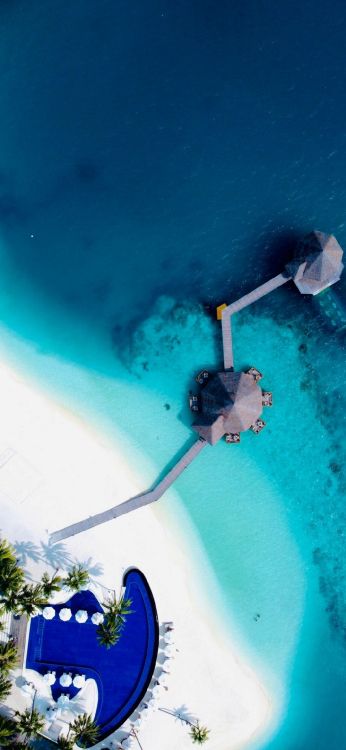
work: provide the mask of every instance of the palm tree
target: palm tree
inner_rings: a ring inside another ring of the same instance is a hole
[[[110,598],[104,602],[104,608],[106,611],[108,617],[116,619],[124,623],[127,615],[132,614],[134,610],[131,610],[132,600],[128,598],[127,600],[122,594],[118,600],[115,594],[112,598]]]
[[[0,562],[13,561],[13,560],[16,561],[15,552],[13,547],[4,539],[0,539]]]
[[[193,743],[200,744],[204,744],[208,740],[210,731],[205,727],[201,726],[197,721],[197,724],[191,726],[190,735],[192,739]]]
[[[8,677],[6,671],[4,671],[2,666],[2,670],[0,672],[0,702],[4,701],[10,694],[11,692],[12,687],[12,683],[10,679]]]
[[[0,715],[0,747],[7,747],[12,746],[17,730],[16,723],[4,716]]]
[[[88,586],[90,580],[88,571],[84,567],[82,564],[79,563],[72,566],[63,582],[65,587],[66,587],[72,591],[76,591],[77,592],[84,588]]]
[[[104,608],[106,613],[104,622],[98,627],[97,636],[99,644],[109,648],[117,643],[120,637],[126,621],[126,617],[134,611],[131,610],[132,600],[128,598],[126,599],[122,594],[118,599],[115,594],[112,598],[107,599],[104,603]]]
[[[73,750],[74,744],[74,738],[64,737],[66,736],[62,736],[57,739],[57,743],[58,747],[62,750]]]
[[[18,720],[17,723],[17,730],[19,734],[23,735],[25,740],[29,740],[36,737],[44,727],[45,721],[44,717],[34,708],[30,709],[26,708],[22,713],[18,711],[14,712]]]
[[[48,599],[44,594],[41,584],[24,584],[19,596],[16,608],[16,613],[30,617],[31,617],[37,614],[37,610],[41,610],[48,603]]]
[[[2,539],[0,541],[0,592],[2,596],[6,596],[7,592],[13,590],[19,590],[24,580],[24,572],[18,565],[14,549],[6,540]]]
[[[1,608],[4,613],[12,613],[17,614],[18,598],[19,600],[20,593],[10,589],[1,601]]]
[[[50,599],[53,593],[60,591],[61,589],[62,578],[57,574],[56,570],[51,577],[46,571],[42,576],[41,581],[41,586],[43,595],[48,599]]]
[[[97,629],[97,638],[99,645],[104,646],[108,649],[116,644],[120,638],[121,634],[121,628],[119,624],[113,620],[106,617],[103,623],[100,624]]]
[[[210,732],[210,730],[205,727],[201,726],[198,720],[194,720],[188,712],[185,706],[181,706],[183,707],[173,710],[161,707],[159,707],[159,710],[174,717],[180,719],[184,723],[191,727],[190,732],[190,736],[193,742],[198,744],[202,744],[208,740]]]
[[[10,638],[6,643],[0,643],[0,669],[3,674],[8,674],[8,672],[16,666],[18,655],[17,649],[14,640]]]
[[[83,714],[78,716],[70,726],[70,731],[73,733],[74,739],[81,747],[85,748],[96,743],[99,736],[99,729],[89,714]]]
[[[19,592],[24,582],[24,571],[18,566],[15,557],[11,560],[7,556],[0,553],[0,593],[1,597],[0,604],[5,599],[10,592]],[[4,544],[3,540],[0,544]]]

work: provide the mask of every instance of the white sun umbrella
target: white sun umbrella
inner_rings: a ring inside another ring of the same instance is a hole
[[[130,735],[127,736],[121,743],[121,747],[125,749],[129,748],[132,746],[133,742],[133,737]]]
[[[99,625],[103,623],[104,619],[104,615],[100,612],[96,612],[91,616],[91,620],[93,624],[98,626]]]
[[[159,676],[158,679],[159,683],[164,686],[167,685],[168,679],[168,675],[167,673],[163,671]]]
[[[158,700],[153,697],[149,699],[151,700],[146,701],[148,702],[147,703],[148,708],[153,709],[155,709],[158,705]]]
[[[48,673],[44,674],[44,679],[47,684],[51,686],[55,684],[56,680],[56,677],[55,672],[46,672]]]
[[[161,693],[160,686],[156,684],[152,690],[152,694],[154,698],[157,698]]]
[[[172,657],[174,653],[174,649],[173,649],[172,645],[168,644],[164,649],[164,653],[168,658]]]
[[[85,686],[85,675],[76,674],[73,680],[73,686],[79,689]]]
[[[64,687],[69,687],[72,683],[72,679],[71,675],[67,674],[68,673],[63,673],[59,680],[61,686]]]
[[[62,608],[59,613],[59,616],[62,621],[69,621],[71,618],[72,617],[72,613],[70,609],[68,608]]]
[[[135,720],[131,722],[133,726],[133,727],[138,728],[140,727],[142,720],[142,718],[140,714]]]
[[[65,707],[69,704],[70,700],[69,696],[67,695],[62,694],[58,697],[57,702],[57,704],[61,707]]]
[[[42,612],[43,616],[46,620],[50,620],[54,618],[55,616],[55,610],[54,608],[50,606],[45,606]]]
[[[88,614],[86,610],[78,610],[75,616],[76,621],[79,623],[84,623],[86,622],[88,618]]]

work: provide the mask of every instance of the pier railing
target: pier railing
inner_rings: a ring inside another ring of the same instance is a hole
[[[287,275],[279,274],[250,292],[229,305],[222,311],[222,333],[223,341],[224,363],[225,370],[233,368],[234,364],[231,325],[231,316],[279,287],[287,282],[291,278]]]
[[[175,481],[184,470],[195,458],[208,443],[200,437],[183,455],[158,483],[152,489],[131,498],[110,509],[94,515],[88,518],[59,530],[50,535],[50,542],[55,543],[113,519],[158,500]]]

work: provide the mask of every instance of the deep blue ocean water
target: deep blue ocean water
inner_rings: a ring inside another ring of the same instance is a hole
[[[346,10],[343,2],[231,2],[146,0],[74,0],[68,4],[59,0],[2,0],[0,7],[0,292],[1,350],[58,396],[110,431],[121,429],[159,471],[191,437],[185,395],[199,366],[215,366],[221,361],[220,330],[203,306],[229,301],[279,271],[292,253],[297,236],[313,228],[333,232],[346,248],[346,75],[344,61]],[[238,629],[269,686],[282,697],[282,713],[276,733],[259,745],[266,750],[338,750],[346,746],[345,446],[345,337],[327,326],[318,305],[287,287],[238,317],[235,326],[235,352],[238,365],[255,364],[265,373],[265,386],[273,390],[275,403],[265,432],[256,440],[247,435],[238,448],[221,445],[204,452],[179,481],[178,491],[200,535],[223,592],[232,625]],[[341,305],[345,303],[345,279],[334,292]]]

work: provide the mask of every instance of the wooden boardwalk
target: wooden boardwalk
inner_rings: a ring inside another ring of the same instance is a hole
[[[222,313],[222,333],[223,341],[224,363],[225,370],[233,368],[234,364],[231,325],[231,316],[235,313],[246,307],[284,284],[289,280],[288,275],[280,274],[271,279],[267,282],[261,285],[248,294],[240,298],[236,301],[225,308]]]
[[[10,635],[15,641],[16,646],[18,651],[18,655],[17,668],[22,669],[24,666],[26,653],[26,649],[27,633],[29,622],[28,618],[23,615],[18,618],[12,617]]]
[[[114,507],[56,531],[49,536],[52,544],[75,535],[158,500],[174,482],[182,472],[194,459],[207,444],[203,438],[199,438],[184,454],[176,463],[172,469],[151,489],[127,500]],[[233,368],[233,354],[231,324],[231,316],[242,309],[286,283],[290,277],[284,274],[279,274],[228,306],[222,311],[222,327],[224,362],[225,370]]]
[[[152,489],[131,498],[116,506],[76,523],[59,530],[50,535],[50,540],[52,544],[75,535],[146,505],[159,500],[166,491],[175,481],[183,471],[195,458],[207,444],[202,438],[199,438],[183,455],[176,463],[172,469],[168,471],[164,478],[155,485]]]

